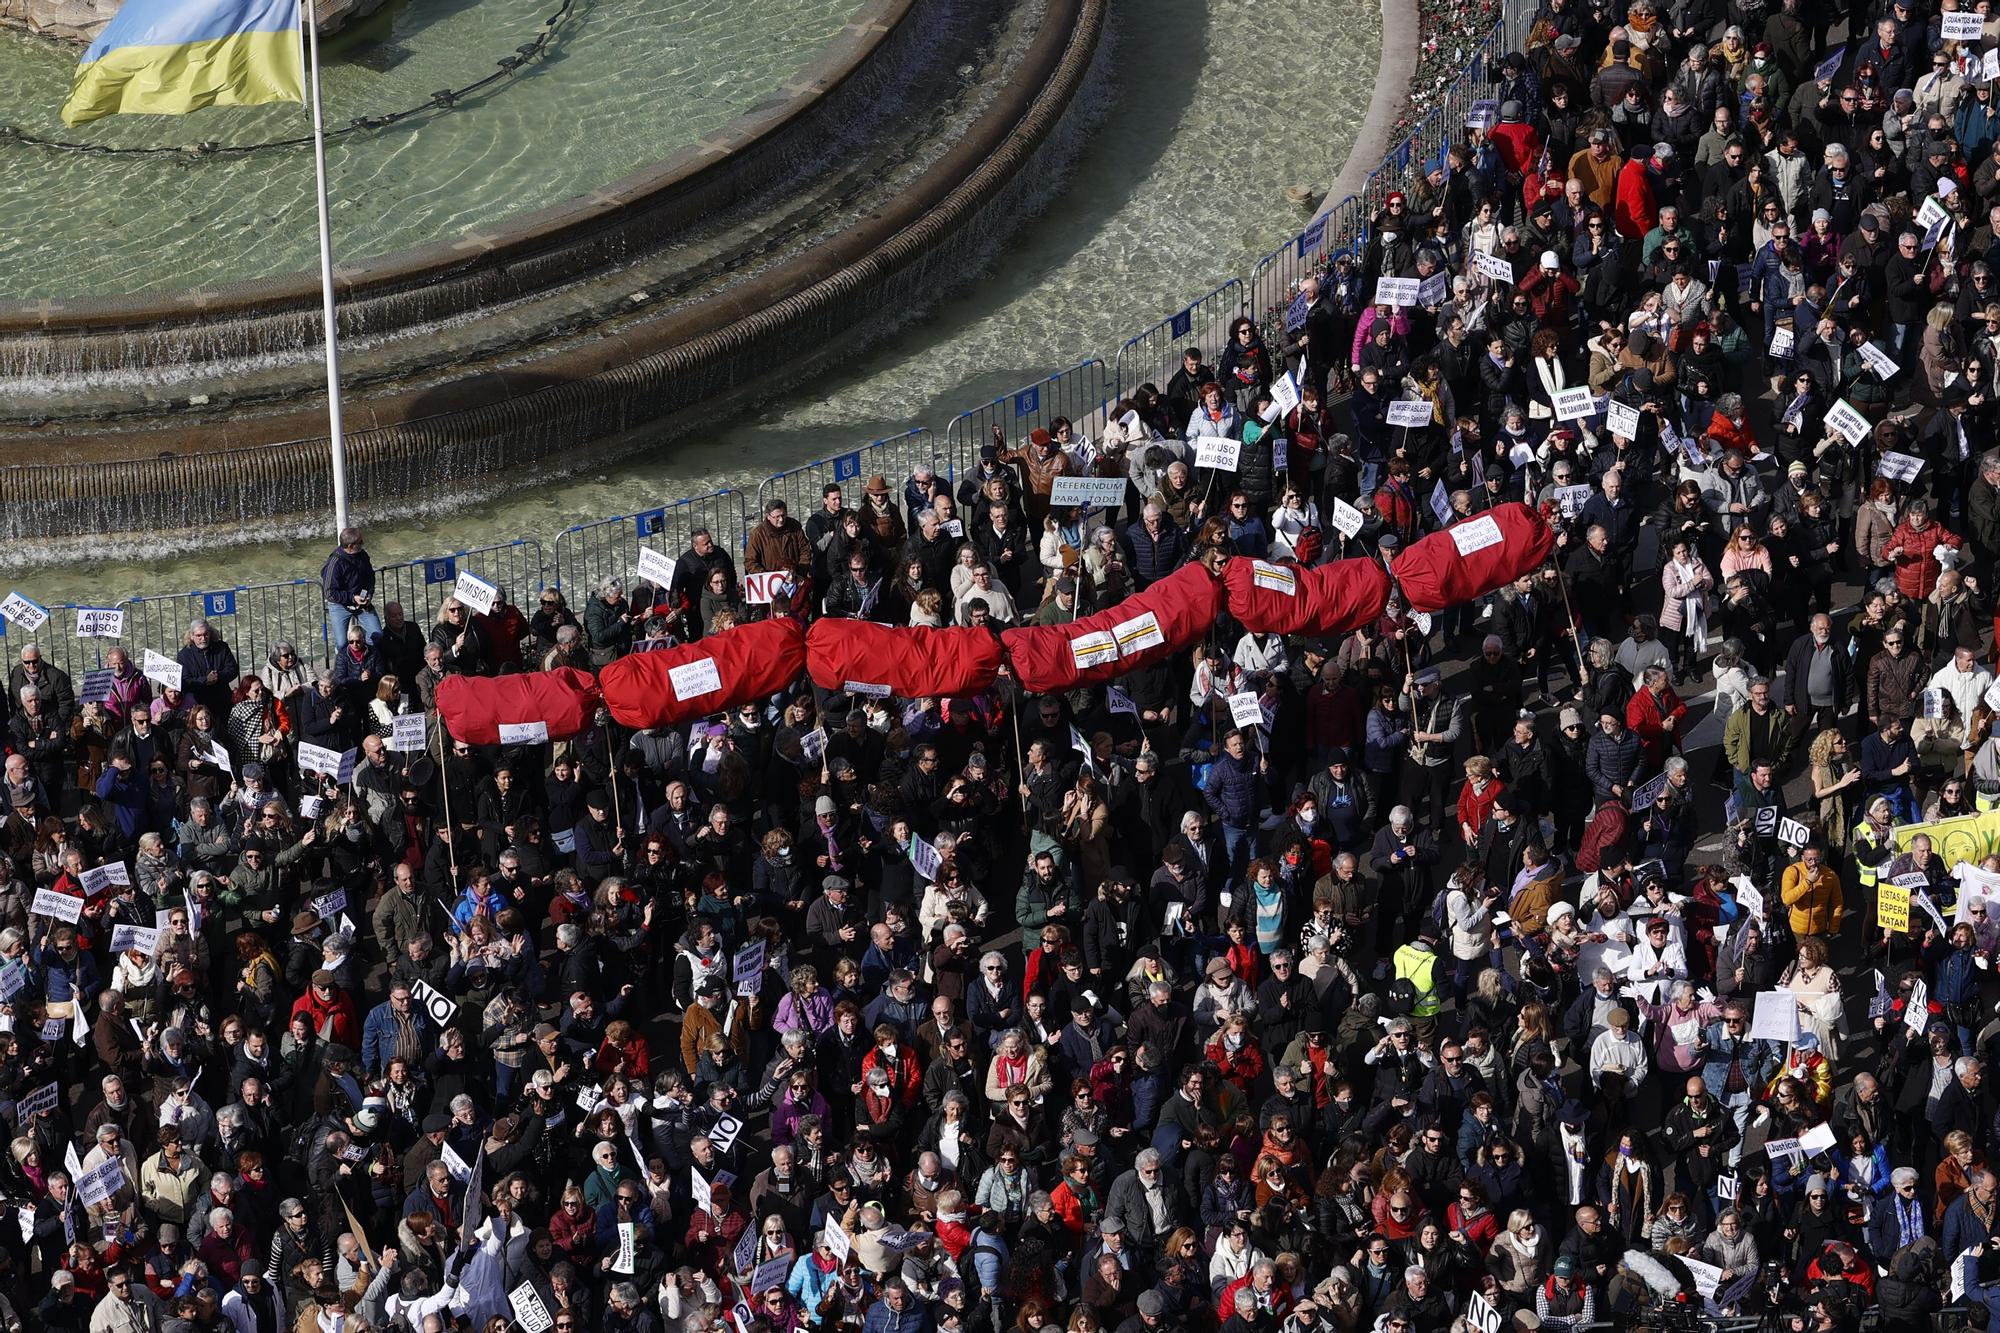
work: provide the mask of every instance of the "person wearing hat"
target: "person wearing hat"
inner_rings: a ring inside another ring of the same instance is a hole
[[[992,429],[997,461],[1018,468],[1023,480],[1023,505],[1030,531],[1039,531],[1048,514],[1053,481],[1060,476],[1069,475],[1076,469],[1067,451],[1060,447],[1051,431],[1040,427],[1030,430],[1026,448],[1009,450],[1006,446],[1004,430],[996,424]]]
[[[1588,1057],[1588,1071],[1592,1083],[1604,1097],[1628,1100],[1637,1096],[1649,1073],[1650,1061],[1646,1045],[1633,1029],[1633,1015],[1623,1004],[1611,1008],[1606,1017],[1606,1028],[1591,1045]]]
[[[1539,1321],[1538,1327],[1552,1333],[1574,1333],[1594,1322],[1596,1314],[1594,1293],[1590,1284],[1577,1281],[1575,1258],[1565,1253],[1556,1258],[1549,1276],[1536,1291],[1535,1313]]]
[[[323,968],[314,971],[305,990],[294,1003],[290,1012],[294,1018],[303,1016],[321,1040],[337,1043],[350,1049],[360,1045],[361,1026],[353,998],[339,988],[335,974]]]
[[[1442,673],[1436,666],[1426,666],[1405,677],[1401,710],[1410,720],[1409,744],[1405,754],[1400,797],[1437,834],[1447,829],[1447,812],[1455,797],[1457,768],[1454,751],[1466,723],[1465,697],[1461,692],[1447,693],[1442,690]]]

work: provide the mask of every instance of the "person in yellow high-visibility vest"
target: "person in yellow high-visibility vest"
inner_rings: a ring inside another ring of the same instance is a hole
[[[1427,923],[1419,932],[1417,939],[1398,948],[1392,958],[1394,981],[1409,981],[1414,991],[1410,1017],[1417,1026],[1421,1037],[1427,1041],[1433,1036],[1437,1016],[1443,1006],[1437,984],[1438,956],[1436,952],[1436,930]]]
[[[1854,826],[1848,841],[1848,851],[1854,864],[1856,885],[1862,909],[1872,921],[1882,872],[1895,854],[1893,808],[1886,798],[1877,796],[1866,803],[1861,821]]]

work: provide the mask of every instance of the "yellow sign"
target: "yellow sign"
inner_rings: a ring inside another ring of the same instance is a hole
[[[2000,810],[1931,822],[1898,826],[1893,833],[1897,850],[1907,851],[1916,835],[1926,835],[1930,838],[1933,852],[1943,859],[1945,866],[1953,866],[1962,861],[1977,867],[1986,856],[2000,851]]]
[[[1887,931],[1906,932],[1910,929],[1911,896],[1908,889],[1883,882],[1878,885],[1877,915],[1879,928]]]

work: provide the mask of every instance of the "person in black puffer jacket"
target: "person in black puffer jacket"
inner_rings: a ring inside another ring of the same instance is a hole
[[[1888,1273],[1878,1281],[1877,1294],[1884,1333],[1919,1333],[1929,1327],[1931,1315],[1940,1310],[1942,1304],[1936,1283],[1939,1257],[1937,1241],[1924,1236],[1896,1251],[1888,1264]]]

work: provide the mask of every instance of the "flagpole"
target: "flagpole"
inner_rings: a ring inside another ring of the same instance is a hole
[[[330,228],[317,28],[312,0],[301,0],[301,21],[305,31],[310,81],[319,251],[322,292],[334,522],[336,535],[348,526],[346,468]]]

